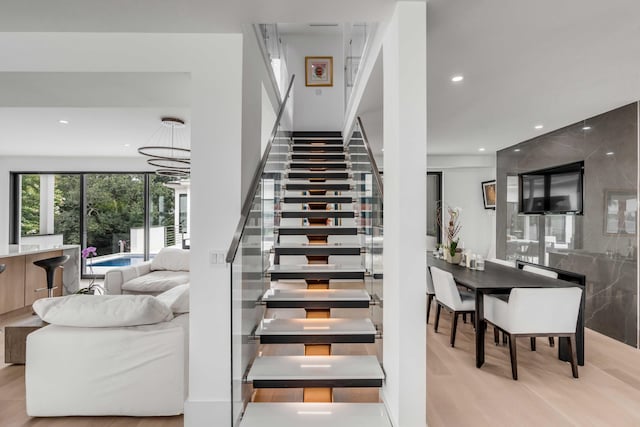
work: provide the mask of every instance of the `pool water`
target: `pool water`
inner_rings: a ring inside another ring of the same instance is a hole
[[[101,261],[93,262],[91,265],[94,267],[122,267],[129,266],[133,264],[137,264],[143,261],[143,255],[125,255],[115,258],[108,259]]]

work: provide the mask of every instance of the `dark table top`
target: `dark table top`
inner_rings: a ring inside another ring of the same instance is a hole
[[[436,258],[430,254],[427,258],[428,267],[436,267],[449,272],[453,275],[456,282],[461,285],[472,290],[493,291],[507,291],[516,287],[520,288],[561,287],[576,287],[575,283],[543,276],[518,269],[486,261],[484,271],[471,270],[455,264],[451,264],[441,259]]]

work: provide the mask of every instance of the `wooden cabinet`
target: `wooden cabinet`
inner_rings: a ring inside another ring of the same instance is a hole
[[[44,269],[33,264],[33,262],[38,260],[60,256],[64,253],[61,251],[55,251],[26,255],[25,268],[24,305],[27,306],[32,304],[38,299],[44,298],[48,297],[47,283],[46,278],[46,273]],[[54,296],[62,296],[62,269],[58,268],[55,272],[54,281],[54,285],[58,288],[54,290]],[[35,291],[43,288],[43,290]]]
[[[31,305],[37,299],[48,297],[46,277],[44,269],[33,264],[34,261],[38,260],[63,255],[63,250],[55,250],[41,253],[4,257],[0,258],[0,264],[6,264],[6,270],[0,274],[0,315]],[[61,296],[63,292],[62,269],[56,269],[54,284],[58,287],[54,292],[54,296]],[[44,290],[37,292],[35,290],[41,288],[45,288]]]
[[[0,314],[15,310],[25,306],[25,256],[0,258],[0,264],[6,264],[6,270],[0,274]]]

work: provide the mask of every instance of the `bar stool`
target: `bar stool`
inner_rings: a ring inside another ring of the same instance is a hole
[[[66,263],[69,258],[69,254],[56,257],[48,258],[32,262],[33,264],[42,268],[45,270],[47,279],[47,288],[41,288],[35,290],[40,291],[46,289],[48,290],[48,297],[51,298],[53,297],[53,291],[58,287],[54,287],[54,274],[56,269]]]

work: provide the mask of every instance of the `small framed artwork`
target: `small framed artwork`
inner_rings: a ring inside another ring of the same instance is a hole
[[[333,86],[333,56],[317,57],[306,56],[305,59],[305,70],[306,86]]]
[[[606,190],[605,193],[604,217],[605,227],[605,234],[615,234],[636,235],[637,231],[637,217],[638,205],[637,192],[630,190]]]
[[[496,180],[491,180],[493,181],[488,181],[482,182],[482,190],[484,205],[484,209],[491,209],[496,210]]]

